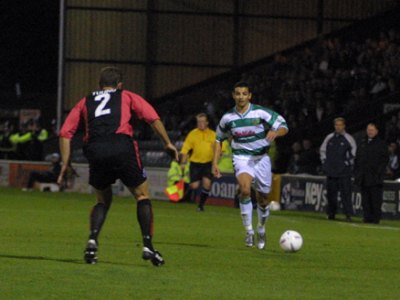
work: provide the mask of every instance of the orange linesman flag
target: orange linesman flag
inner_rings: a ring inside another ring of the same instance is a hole
[[[182,179],[175,184],[166,188],[164,191],[170,201],[174,202],[178,202],[179,201],[183,198],[184,192],[184,180]]]

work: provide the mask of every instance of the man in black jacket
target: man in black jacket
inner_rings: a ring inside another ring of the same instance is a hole
[[[381,208],[383,197],[383,185],[385,170],[388,160],[388,152],[386,143],[378,137],[378,130],[375,124],[369,123],[366,130],[367,135],[366,139],[361,143],[357,151],[355,165],[355,184],[361,187],[363,213],[364,217],[363,221],[366,223],[373,223],[377,224],[380,222],[381,214]]]
[[[351,198],[351,178],[353,165],[357,147],[354,138],[345,131],[345,118],[334,118],[334,124],[335,130],[332,134],[327,135],[320,148],[320,156],[322,164],[322,169],[327,177],[327,192],[328,204],[327,209],[328,219],[334,220],[337,210],[337,206],[338,192],[340,192],[340,196],[343,207],[343,212],[346,216],[346,221],[351,222],[351,217],[353,214],[353,210]]]

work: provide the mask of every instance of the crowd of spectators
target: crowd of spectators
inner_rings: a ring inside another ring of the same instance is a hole
[[[312,45],[288,55],[276,54],[273,62],[253,72],[243,74],[241,79],[250,83],[253,87],[255,98],[263,105],[268,106],[282,113],[288,120],[290,128],[297,128],[352,111],[355,108],[368,103],[372,100],[383,95],[399,91],[400,73],[400,33],[395,29],[391,29],[386,32],[382,30],[376,38],[371,37],[361,40],[354,36],[347,38],[324,38],[317,41]]]
[[[314,144],[309,150],[307,146],[300,146],[308,151],[300,157],[301,171],[304,171],[304,160],[312,164],[311,173],[318,173],[319,169],[314,158],[310,153],[317,153],[323,136],[307,135],[307,128],[311,128],[324,121],[329,120],[329,128],[334,117],[345,115],[364,107],[371,106],[384,96],[400,92],[400,33],[399,28],[393,27],[379,32],[361,36],[355,33],[340,37],[324,37],[286,54],[279,53],[274,56],[272,61],[242,74],[240,80],[249,83],[253,91],[253,102],[270,108],[285,116],[291,131],[288,138],[289,143],[284,145],[285,149],[281,149],[282,157],[290,153],[290,148],[293,143],[303,144],[307,143]],[[177,132],[177,136],[185,136],[188,128],[192,128],[195,114],[201,111],[205,112],[209,115],[211,127],[216,126],[223,112],[233,105],[229,88],[216,91],[214,99],[206,99],[199,103],[195,101],[187,101],[185,97],[175,99],[164,105],[169,113],[164,115],[164,121],[169,129]],[[386,140],[399,142],[400,132],[400,120],[395,116],[388,126]],[[292,156],[291,162],[282,162],[286,170],[295,167]]]
[[[41,121],[37,119],[30,119],[27,121],[19,124],[18,129],[16,123],[9,120],[4,121],[0,125],[0,159],[30,160],[31,161],[42,161],[44,157],[43,145],[50,137],[49,131],[41,126]]]
[[[376,35],[365,38],[358,37],[355,32],[352,36],[342,37],[324,37],[311,44],[289,54],[277,53],[270,62],[242,74],[240,80],[249,83],[253,90],[253,101],[279,112],[287,118],[289,128],[300,128],[326,119],[345,114],[382,96],[400,91],[400,33],[398,28],[391,28]],[[215,93],[215,99],[205,99],[202,104],[198,103],[188,103],[187,99],[175,99],[165,107],[174,114],[167,114],[168,122],[173,128],[185,131],[188,123],[193,121],[194,108],[203,105],[202,111],[207,112],[214,123],[220,118],[222,112],[226,111],[226,106],[232,105],[230,90],[220,90]]]

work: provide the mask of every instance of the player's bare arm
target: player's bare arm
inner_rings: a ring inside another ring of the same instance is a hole
[[[179,160],[179,156],[178,152],[176,148],[171,142],[170,140],[163,124],[158,118],[157,120],[153,121],[150,125],[153,131],[157,134],[164,144],[165,150],[173,157],[177,160]]]
[[[222,143],[218,141],[217,140],[214,144],[214,152],[212,164],[212,173],[216,178],[220,178],[221,176],[221,174],[218,166],[218,162],[221,156],[222,148]]]
[[[63,180],[68,168],[70,160],[71,144],[71,143],[70,139],[64,137],[60,137],[59,143],[62,160],[62,166],[59,177],[58,176],[57,182],[58,184],[62,184]]]
[[[281,137],[287,134],[288,133],[288,129],[284,127],[281,127],[276,130],[269,130],[267,134],[266,139],[271,142],[275,140],[277,137]]]

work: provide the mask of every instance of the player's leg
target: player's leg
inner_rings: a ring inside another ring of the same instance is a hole
[[[125,153],[123,153],[114,159],[114,171],[125,185],[130,191],[137,201],[137,218],[141,231],[143,243],[143,250],[142,257],[147,260],[151,260],[153,264],[157,266],[163,264],[164,261],[159,252],[155,250],[152,243],[153,229],[153,212],[151,203],[149,197],[149,187],[145,171],[138,152],[136,145],[134,147],[128,146]]]
[[[151,260],[154,266],[159,266],[165,263],[163,258],[159,252],[155,250],[152,243],[153,231],[153,212],[151,202],[149,198],[149,192],[148,181],[146,180],[136,187],[128,187],[128,188],[137,200],[137,219],[140,226],[142,235],[143,243],[143,252],[142,257],[146,260]]]
[[[257,232],[258,240],[257,247],[260,249],[264,249],[266,245],[266,223],[269,217],[270,213],[270,203],[268,199],[268,193],[263,193],[259,191],[256,191],[257,207],[258,222],[257,227]]]
[[[246,246],[251,247],[254,245],[254,232],[252,222],[253,207],[251,199],[251,186],[253,178],[249,173],[243,172],[236,176],[238,183],[240,191],[239,198],[239,203],[241,214],[242,221],[246,231],[246,237],[245,242]]]
[[[140,226],[143,240],[143,246],[153,250],[152,240],[153,232],[153,214],[152,207],[151,203],[149,199],[149,194],[148,181],[146,180],[138,186],[133,188],[129,188],[131,192],[137,200],[137,219]]]
[[[240,208],[242,221],[246,231],[246,237],[245,242],[246,246],[251,247],[254,245],[254,232],[252,224],[253,205],[251,199],[251,187],[254,176],[254,163],[251,159],[246,159],[238,158],[234,156],[233,158],[233,162],[235,173],[239,188],[239,206]]]
[[[110,168],[108,164],[103,160],[93,160],[89,159],[89,184],[94,188],[96,197],[96,202],[91,211],[89,219],[90,227],[90,231],[84,258],[87,263],[95,264],[97,261],[98,238],[105,220],[112,201],[112,192],[111,185],[115,180],[115,175]]]
[[[270,200],[268,199],[268,195],[271,189],[272,178],[270,158],[267,155],[257,162],[255,169],[255,183],[257,204],[257,208],[258,222],[257,229],[258,241],[257,245],[259,249],[264,249],[266,244],[266,233],[265,226],[267,221],[270,214]]]
[[[106,218],[107,214],[112,202],[112,192],[111,185],[102,190],[95,189],[96,196],[97,202],[95,206],[92,209],[90,216],[90,232],[89,239],[93,239],[97,242],[100,232]]]
[[[92,209],[90,215],[90,231],[88,240],[85,252],[84,258],[87,263],[93,264],[97,263],[98,237],[107,215],[107,213],[111,205],[112,201],[112,192],[110,185],[104,189],[100,190],[95,188],[96,198],[97,202]]]

